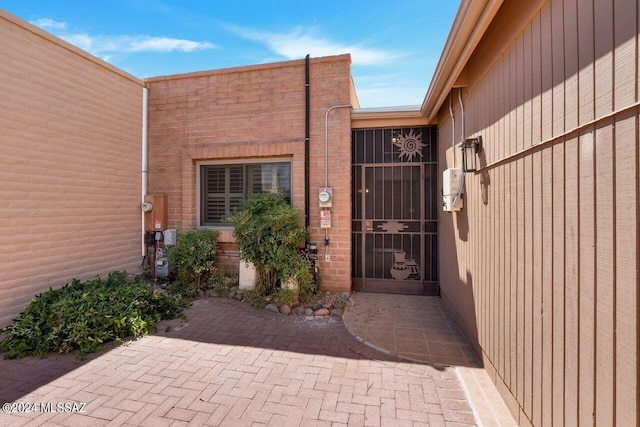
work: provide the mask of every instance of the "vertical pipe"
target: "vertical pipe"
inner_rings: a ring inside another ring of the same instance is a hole
[[[330,107],[326,110],[325,117],[325,182],[324,184],[326,188],[328,185],[328,117],[331,110],[338,108],[353,108],[352,104],[347,104],[343,105],[337,105]]]
[[[458,96],[459,102],[461,109],[461,140],[464,144],[465,134],[465,112],[461,94],[462,88],[458,88]],[[462,173],[460,178],[459,183],[458,191],[454,199],[453,204],[456,205],[461,198],[464,188],[464,173]],[[462,159],[461,162],[462,164],[461,166],[464,170],[464,159]],[[461,155],[464,156],[464,154]]]
[[[333,109],[340,108],[353,108],[352,104],[346,104],[344,105],[337,105],[330,107],[326,110],[325,117],[325,179],[324,183],[325,187],[328,187],[328,120],[329,114]],[[325,249],[328,245],[328,232],[325,228]]]
[[[304,170],[305,182],[304,186],[305,196],[305,227],[309,229],[310,223],[310,193],[309,170],[310,140],[310,59],[310,55],[308,54],[305,58],[305,139]]]
[[[458,89],[458,94],[459,102],[461,109],[461,141],[464,142],[465,136],[465,113],[463,101],[462,102],[461,88]]]
[[[455,117],[453,113],[452,106],[452,90],[449,95],[449,109],[451,121],[452,133],[452,144],[453,164],[453,168],[457,167],[456,166],[455,140]]]
[[[141,177],[142,181],[141,186],[141,203],[145,203],[145,197],[148,190],[148,88],[143,86],[142,97],[142,166]],[[141,245],[142,257],[146,256],[146,249],[144,240],[145,230],[144,221],[145,213],[141,211]]]

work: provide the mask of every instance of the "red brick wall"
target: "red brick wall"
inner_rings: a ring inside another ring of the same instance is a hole
[[[305,74],[305,60],[293,61],[154,78],[148,80],[149,88],[149,193],[167,193],[169,227],[184,231],[197,227],[197,162],[208,160],[225,161],[289,156],[292,163],[292,204],[304,211]],[[351,288],[350,258],[351,254],[351,155],[350,112],[348,108],[334,109],[329,115],[329,184],[334,190],[333,226],[329,231],[330,244],[327,251],[331,261],[320,263],[322,281],[321,288],[327,290],[346,290]],[[319,248],[323,252],[324,231],[319,228],[318,188],[324,185],[325,166],[325,113],[330,106],[350,104],[352,93],[349,55],[310,59],[310,221],[312,240],[320,243]],[[233,240],[229,230],[221,233],[221,242]]]

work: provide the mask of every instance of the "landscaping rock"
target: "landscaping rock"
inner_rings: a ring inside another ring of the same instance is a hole
[[[305,308],[300,306],[293,308],[292,313],[292,314],[297,315],[305,315]],[[312,315],[312,310],[311,313]]]
[[[333,308],[336,309],[343,309],[345,307],[345,303],[340,301],[335,303],[334,302]]]
[[[321,304],[317,302],[315,302],[311,305],[311,309],[314,311],[318,310],[322,308],[323,308]]]
[[[322,309],[315,310],[313,313],[314,316],[325,316],[329,315],[330,312],[329,309],[325,308],[320,308]]]
[[[305,308],[304,310],[304,314],[307,316],[312,316],[314,312],[315,311],[311,308]]]
[[[241,301],[242,301],[243,297],[243,294],[241,293],[236,293],[234,297],[236,300]]]
[[[276,304],[275,304],[272,303],[265,306],[265,309],[276,313],[279,313],[279,310]]]
[[[280,313],[285,315],[289,315],[291,313],[291,309],[288,304],[283,304],[280,308]]]
[[[333,309],[330,311],[330,315],[333,316],[342,316],[343,314],[343,310],[341,309]]]
[[[229,289],[229,298],[234,298],[237,293],[238,289],[238,287],[234,286]]]
[[[341,298],[346,301],[347,300],[350,298],[350,292],[344,291],[346,292],[342,292],[340,295]]]
[[[327,303],[323,303],[321,308],[325,308],[330,310],[333,306],[333,304],[329,302],[325,302]]]

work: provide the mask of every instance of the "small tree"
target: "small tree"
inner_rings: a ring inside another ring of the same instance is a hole
[[[194,284],[196,293],[202,290],[207,281],[215,272],[216,257],[218,232],[209,230],[192,230],[186,233],[178,233],[176,247],[169,248],[168,253],[170,265],[176,272],[183,285]]]
[[[229,219],[234,227],[234,236],[240,252],[240,259],[254,264],[258,275],[256,285],[266,294],[272,294],[278,282],[294,281],[299,287],[308,285],[312,278],[309,272],[309,263],[300,255],[299,248],[308,237],[308,232],[301,224],[301,215],[299,210],[291,207],[282,196],[271,193],[263,193],[245,201],[236,209]]]

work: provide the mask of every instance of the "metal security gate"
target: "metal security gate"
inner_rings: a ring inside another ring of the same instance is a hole
[[[437,273],[437,220],[439,201],[437,190],[437,146],[436,142],[437,132],[435,127],[415,128],[354,130],[352,134],[352,214],[352,273],[354,290],[373,292],[424,294],[434,295],[438,293]]]

